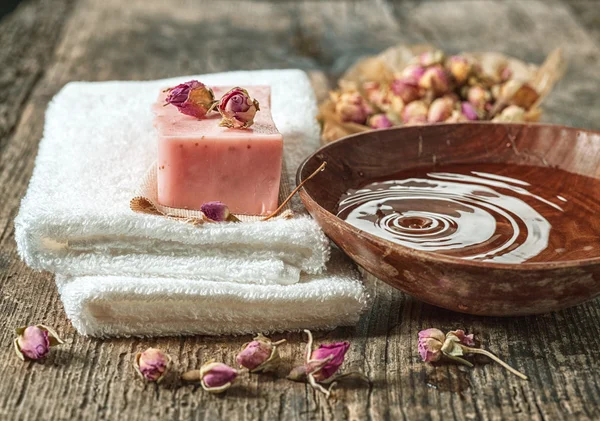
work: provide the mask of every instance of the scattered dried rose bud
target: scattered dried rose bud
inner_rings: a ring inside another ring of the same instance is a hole
[[[382,129],[392,127],[393,125],[389,118],[384,114],[376,114],[372,116],[371,116],[368,121],[368,125],[372,128],[377,129]]]
[[[217,108],[221,115],[222,119],[219,125],[223,127],[242,129],[248,128],[253,125],[256,112],[260,110],[258,101],[251,98],[247,90],[239,87],[235,87],[223,95],[219,101]]]
[[[216,222],[240,222],[240,220],[232,214],[230,212],[228,207],[224,203],[216,201],[204,203],[201,207],[201,210],[206,217],[210,220]]]
[[[167,89],[169,93],[166,99],[166,105],[170,104],[175,106],[183,114],[198,118],[202,118],[213,108],[216,103],[213,91],[207,86],[196,80],[191,81],[177,85],[176,87]]]
[[[447,97],[442,97],[434,100],[431,104],[428,111],[427,121],[431,123],[435,123],[442,122],[446,121],[452,114],[454,106],[454,101]]]
[[[427,121],[428,109],[427,105],[422,101],[414,101],[408,104],[407,104],[403,111],[402,115],[402,119],[404,123],[422,123]]]
[[[445,339],[445,335],[441,330],[434,328],[428,328],[430,329],[423,330],[418,333],[418,347],[419,353],[423,361],[430,362],[438,361],[442,357],[441,349]]]
[[[418,65],[409,65],[401,71],[399,79],[403,79],[417,84],[425,72],[425,67]]]
[[[22,360],[28,359],[33,360],[37,360],[45,357],[49,352],[51,347],[64,343],[53,329],[47,326],[39,324],[26,327],[21,327],[16,329],[17,337],[14,341],[14,346],[17,356]]]
[[[312,373],[316,381],[323,381],[333,376],[344,362],[345,355],[350,346],[349,342],[337,342],[339,343],[324,344],[320,345],[317,349],[312,352],[311,360],[316,361],[328,361],[323,367]]]
[[[525,121],[525,110],[522,108],[515,105],[511,105],[506,108],[498,115],[492,119],[492,121],[501,122],[521,122]]]
[[[459,84],[463,84],[468,78],[472,67],[470,62],[465,57],[459,56],[452,56],[447,59],[446,65],[450,73]]]
[[[445,57],[444,52],[440,50],[432,50],[434,51],[429,51],[422,53],[419,57],[419,64],[422,66],[428,67],[433,65],[438,64],[443,62]]]
[[[372,112],[372,109],[363,97],[357,92],[345,92],[337,96],[335,104],[335,111],[342,121],[347,122],[353,122],[359,124],[365,124],[368,117]]]
[[[142,352],[136,354],[134,361],[134,367],[139,375],[145,380],[149,382],[160,382],[168,372],[171,362],[170,356],[155,348],[149,348]]]
[[[203,389],[212,393],[219,393],[223,392],[229,388],[238,375],[238,371],[223,363],[213,362],[211,361],[201,367],[200,370],[192,370],[187,372],[182,375],[182,379],[186,381],[199,381]]]
[[[478,120],[479,118],[478,114],[472,104],[468,102],[465,101],[461,103],[461,110],[462,114],[466,117],[466,119],[471,121]]]
[[[445,70],[441,65],[437,64],[427,69],[419,81],[419,86],[425,89],[432,90],[437,96],[442,95],[450,91],[450,81],[448,75]]]
[[[467,95],[467,99],[470,104],[477,110],[483,110],[485,106],[491,99],[491,95],[489,91],[480,86],[473,86],[468,89]]]
[[[407,104],[420,98],[421,94],[419,86],[417,83],[407,79],[397,79],[391,82],[390,88],[391,92],[395,95],[401,98],[404,104]]]
[[[528,84],[517,80],[510,80],[501,86],[499,97],[500,101],[506,104],[518,106],[525,109],[529,109],[539,98],[539,95],[535,89]]]
[[[236,356],[236,360],[239,365],[249,370],[253,373],[258,372],[265,372],[272,371],[280,363],[280,358],[277,346],[285,342],[285,339],[280,341],[274,342],[261,334],[259,334],[254,339],[254,340],[244,345],[243,350]]]
[[[442,331],[434,328],[423,330],[418,333],[419,341],[418,349],[422,360],[426,362],[434,362],[439,360],[442,356],[473,368],[473,364],[461,357],[468,353],[485,355],[501,365],[514,374],[527,381],[527,376],[511,367],[493,354],[483,349],[477,348],[472,348],[475,344],[473,334],[468,335],[462,330],[449,331],[445,336]]]

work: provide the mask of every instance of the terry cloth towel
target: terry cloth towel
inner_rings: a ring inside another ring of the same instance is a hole
[[[223,73],[143,82],[76,82],[67,84],[50,103],[46,115],[46,124],[30,185],[15,222],[18,248],[22,257],[31,268],[46,270],[68,276],[140,276],[266,284],[291,284],[299,281],[301,272],[318,275],[324,268],[330,251],[327,239],[314,221],[306,213],[296,197],[292,204],[294,218],[238,224],[205,224],[199,227],[155,215],[136,214],[128,207],[156,154],[156,138],[151,107],[160,89],[194,78],[210,85],[271,85],[273,118],[284,139],[284,156],[289,184],[294,185],[294,172],[303,158],[319,146],[319,129],[315,119],[317,106],[307,75],[297,69]]]
[[[366,303],[366,295],[355,269],[342,253],[335,249],[326,273],[319,275],[302,275],[300,282],[292,285],[256,285],[224,282],[196,281],[168,278],[139,278],[123,276],[89,276],[74,278],[57,275],[57,284],[67,315],[80,334],[98,337],[125,336],[157,336],[203,334],[212,335],[301,330],[305,328],[314,329],[327,329],[342,325],[351,325],[356,323]]]

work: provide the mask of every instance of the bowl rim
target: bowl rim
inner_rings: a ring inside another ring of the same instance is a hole
[[[600,264],[600,256],[585,259],[561,261],[539,262],[504,263],[471,260],[410,248],[364,231],[348,223],[323,207],[302,187],[300,191],[301,200],[308,200],[327,216],[334,218],[347,230],[358,236],[377,244],[382,244],[392,248],[403,257],[463,266],[464,267],[483,268],[516,271],[533,271],[575,268]],[[410,126],[400,126],[377,130],[379,132],[400,131],[417,127],[426,130],[430,127],[453,127],[469,125],[485,126],[524,127],[546,127],[561,130],[573,130],[600,136],[600,131],[584,129],[570,126],[544,123],[498,123],[486,121],[482,122],[438,123],[434,125]],[[297,186],[302,180],[301,173],[308,162],[327,149],[338,143],[351,142],[354,138],[363,136],[376,130],[369,130],[345,136],[322,146],[305,158],[296,171],[296,182]]]

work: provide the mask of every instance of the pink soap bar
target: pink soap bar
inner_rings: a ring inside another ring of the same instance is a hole
[[[162,93],[153,108],[155,115],[155,126],[158,132],[158,202],[164,206],[199,210],[202,204],[212,201],[223,201],[233,213],[251,215],[266,215],[277,209],[282,165],[283,139],[272,120],[270,108],[270,86],[251,86],[246,88],[251,96],[259,101],[260,109],[256,114],[254,125],[247,129],[228,129],[218,125],[221,118],[217,111],[201,120],[179,113],[175,106],[163,106],[167,93]],[[217,100],[232,87],[212,87]]]

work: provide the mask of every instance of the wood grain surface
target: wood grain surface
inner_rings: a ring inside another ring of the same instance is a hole
[[[25,0],[18,9],[0,21],[0,327],[0,419],[5,420],[116,420],[200,419],[205,420],[488,420],[549,420],[600,419],[600,301],[596,300],[574,308],[541,316],[505,319],[468,316],[439,309],[416,301],[368,275],[365,279],[374,301],[357,326],[317,334],[317,341],[345,339],[352,342],[344,370],[364,372],[371,382],[343,381],[329,400],[302,384],[282,380],[283,371],[301,358],[304,340],[300,334],[284,335],[290,343],[281,348],[284,366],[278,376],[243,376],[238,384],[222,396],[209,395],[196,387],[181,385],[174,375],[159,387],[138,383],[131,365],[134,353],[152,344],[170,353],[179,372],[196,368],[211,357],[232,364],[238,347],[249,337],[94,340],[78,336],[66,318],[50,274],[30,271],[19,259],[14,241],[14,218],[32,170],[48,101],[64,84],[72,80],[148,79],[225,70],[299,67],[310,72],[322,95],[328,84],[359,56],[374,53],[396,43],[430,42],[455,53],[461,50],[495,50],[539,63],[555,46],[563,46],[570,66],[567,75],[547,101],[544,121],[600,129],[600,55],[597,25],[600,13],[597,2],[545,0],[511,1],[450,0],[364,1],[180,1],[176,6],[157,0]],[[475,333],[484,346],[530,376],[528,383],[506,373],[500,366],[479,361],[473,370],[446,364],[432,365],[419,362],[416,337],[418,330],[433,326],[445,329],[461,327]],[[13,327],[38,322],[54,325],[67,342],[42,363],[22,363],[12,354]]]

